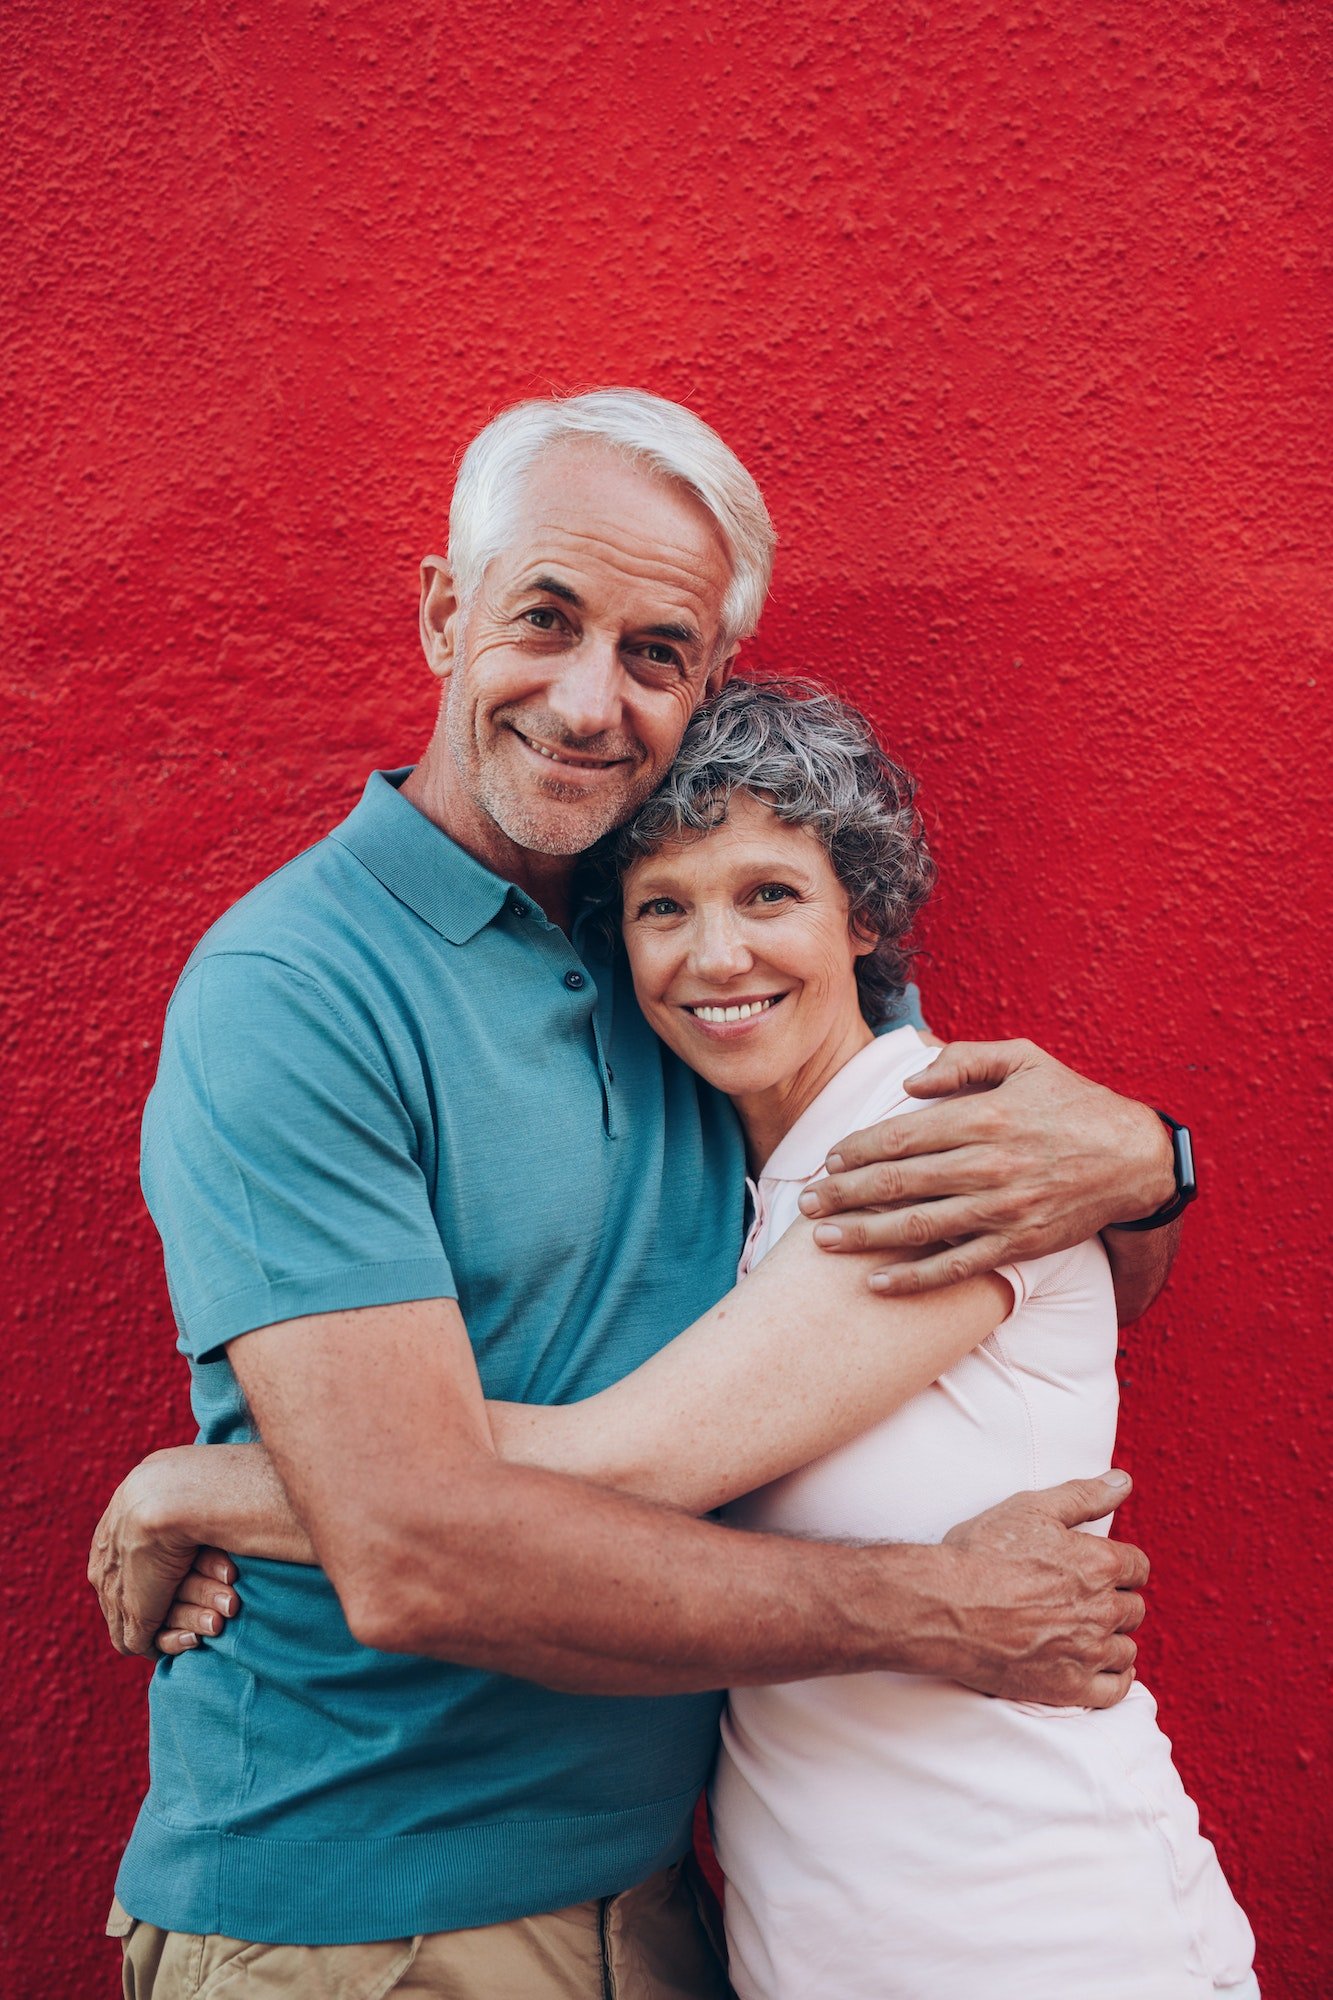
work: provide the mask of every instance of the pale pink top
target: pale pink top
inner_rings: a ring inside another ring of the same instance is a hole
[[[726,1918],[734,1984],[742,2000],[1185,2000],[1225,1990],[1253,1995],[1251,1935],[1173,1766],[1152,1698],[1140,1684],[1112,1711],[1056,1710],[989,1698],[944,1681],[881,1672],[732,1692],[712,1799],[714,1838],[727,1881]],[[731,1506],[727,1518],[746,1527],[819,1537],[938,1542],[949,1528],[1015,1492],[1103,1471],[1112,1463],[1117,1411],[1115,1306],[1105,1254],[1098,1241],[1004,1270],[1016,1303],[1001,1327],[922,1395],[845,1447]],[[755,1265],[798,1215],[797,1199],[839,1137],[913,1104],[901,1083],[934,1057],[910,1027],[878,1039],[847,1064],[779,1145],[753,1189],[757,1213],[740,1268]]]

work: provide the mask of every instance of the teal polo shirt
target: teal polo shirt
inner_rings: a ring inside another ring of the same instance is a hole
[[[662,1048],[639,1015],[625,967],[581,924],[566,938],[528,897],[465,853],[400,796],[401,773],[374,775],[347,821],[233,907],[195,950],[172,998],[143,1133],[143,1190],[163,1242],[170,1293],[203,1442],[254,1437],[226,1344],[252,1329],[307,1314],[441,1296],[458,1298],[487,1396],[549,1404],[584,1397],[634,1369],[731,1286],[743,1230],[743,1152],[732,1110]],[[116,1885],[130,1913],[165,1928],[266,1942],[345,1943],[494,1923],[618,1892],[681,1855],[714,1750],[721,1697],[605,1698],[557,1693],[515,1678],[359,1646],[322,1571],[248,1559],[238,1563],[244,1610],[221,1637],[157,1668],[151,1686],[151,1783]]]

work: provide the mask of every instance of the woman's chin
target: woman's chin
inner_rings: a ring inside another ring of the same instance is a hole
[[[730,1096],[746,1095],[767,1090],[782,1082],[790,1065],[775,1060],[772,1051],[762,1052],[737,1043],[715,1042],[696,1031],[665,1033],[657,1026],[659,1035],[682,1061],[713,1087]]]

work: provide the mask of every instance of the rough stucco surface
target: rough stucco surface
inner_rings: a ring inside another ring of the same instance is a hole
[[[932,1020],[955,1034],[1023,1034],[1196,1125],[1204,1189],[1169,1296],[1125,1340],[1124,1460],[1140,1481],[1124,1526],[1152,1552],[1157,1577],[1143,1660],[1189,1784],[1259,1933],[1266,1995],[1308,2000],[1328,1990],[1318,1877],[1329,1677],[1317,1610],[1326,1575],[1325,1194],[1329,1169],[1324,834],[1332,600],[1330,14],[1313,0],[726,4],[625,11],[550,3],[61,6],[10,0],[3,30],[11,354],[0,432],[12,518],[6,557],[7,1103],[5,1260],[14,1315],[0,1391],[16,1525],[9,1553],[5,1993],[46,1999],[117,1991],[112,1951],[95,1937],[144,1776],[144,1669],[111,1658],[81,1576],[86,1539],[109,1487],[143,1449],[189,1435],[185,1383],[135,1171],[137,1125],[169,987],[194,938],[245,887],[342,816],[369,766],[411,759],[432,718],[414,622],[415,560],[439,544],[455,449],[497,406],[525,392],[627,379],[689,401],[719,426],[763,481],[784,541],[757,662],[822,673],[862,700],[921,777],[944,871],[924,978]]]

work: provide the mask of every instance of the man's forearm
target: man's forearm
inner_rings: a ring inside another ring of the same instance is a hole
[[[1101,1239],[1107,1254],[1114,1286],[1118,1321],[1121,1326],[1130,1325],[1146,1312],[1163,1289],[1178,1251],[1183,1223],[1178,1219],[1157,1230],[1129,1233],[1113,1227],[1103,1230]]]
[[[456,1481],[446,1504],[389,1524],[371,1559],[377,1582],[352,1600],[356,1635],[380,1649],[418,1653],[516,1675],[567,1691],[626,1694],[680,1692],[878,1668],[945,1673],[955,1664],[946,1579],[957,1565],[946,1550],[902,1547],[864,1549],[743,1533],[550,1472],[499,1465],[482,1477]]]

